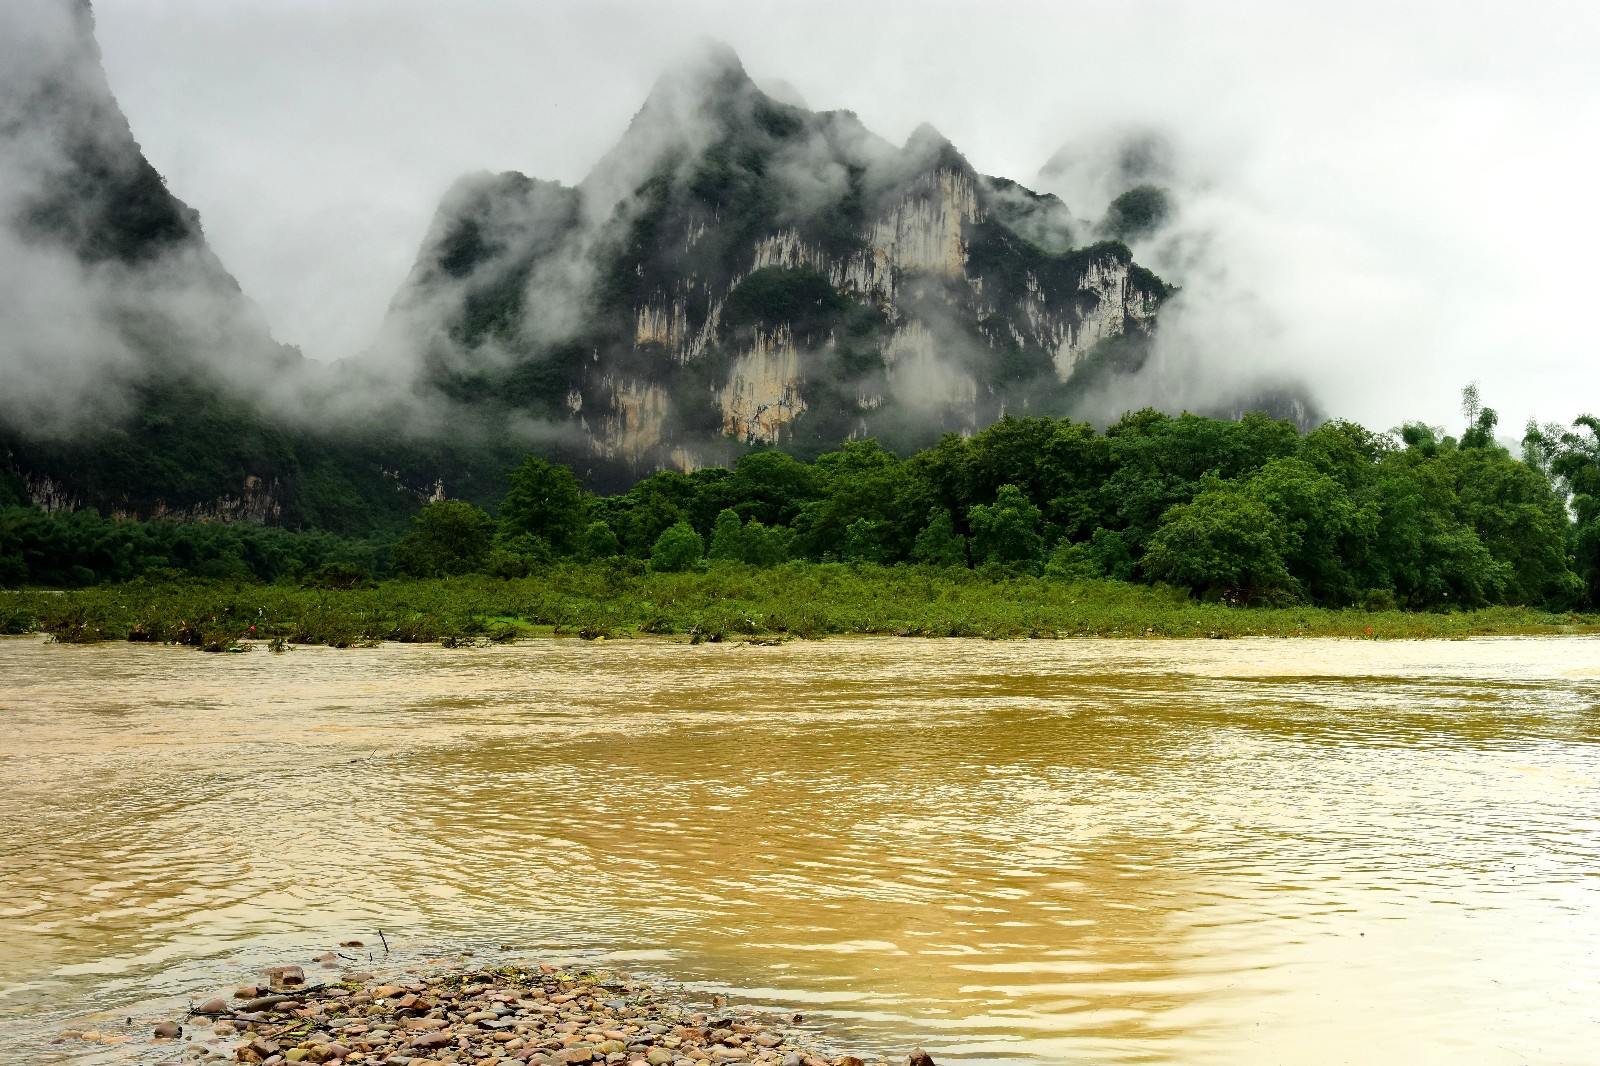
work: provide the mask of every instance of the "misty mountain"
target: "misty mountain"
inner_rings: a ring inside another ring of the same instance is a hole
[[[714,46],[662,78],[614,150],[574,189],[512,173],[469,175],[445,197],[410,278],[395,299],[377,356],[412,369],[424,387],[458,402],[494,407],[544,427],[598,464],[629,472],[726,463],[742,446],[772,445],[806,455],[869,434],[899,450],[929,445],[944,431],[975,431],[1007,413],[1063,415],[1089,384],[1141,366],[1167,286],[1055,198],[976,172],[955,147],[926,125],[898,148],[871,133],[849,111],[813,112],[763,93],[726,47]]]
[[[1107,397],[1146,364],[1158,315],[1171,290],[1120,243],[1161,226],[1167,206],[1142,172],[1129,174],[1105,219],[1078,219],[1059,198],[976,172],[955,147],[926,125],[897,147],[869,132],[851,112],[816,112],[758,89],[730,50],[716,45],[664,75],[616,146],[576,188],[512,173],[465,176],[448,193],[370,351],[332,367],[275,341],[263,317],[209,247],[197,213],[171,192],[143,154],[106,81],[86,0],[24,0],[0,16],[0,507],[12,501],[143,517],[234,520],[359,532],[398,525],[426,497],[499,498],[505,472],[529,450],[571,465],[594,487],[613,490],[655,470],[728,463],[750,448],[774,446],[806,456],[869,434],[902,451],[1015,414],[1080,415],[1083,396]],[[1305,416],[1298,397],[1272,395],[1267,404]]]

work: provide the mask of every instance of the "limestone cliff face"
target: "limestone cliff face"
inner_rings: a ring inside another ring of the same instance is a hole
[[[637,378],[618,378],[606,377],[602,382],[606,398],[605,415],[595,441],[596,450],[605,458],[637,463],[653,453],[666,439],[666,417],[670,404],[667,392],[661,387]]]
[[[918,181],[913,189],[882,218],[873,224],[868,240],[873,252],[888,260],[897,271],[926,273],[953,278],[963,277],[967,259],[966,227],[981,220],[973,175],[950,167],[940,167]]]
[[[744,442],[776,445],[783,440],[788,428],[806,408],[800,392],[802,377],[801,359],[790,327],[783,323],[769,334],[758,331],[750,349],[735,356],[730,366],[727,381],[717,393],[717,405],[723,417],[722,429],[725,435]]]
[[[157,499],[145,505],[110,506],[106,512],[109,517],[142,520],[237,522],[258,525],[279,525],[284,515],[283,485],[275,479],[269,482],[254,476],[246,476],[238,486],[236,493],[225,493],[200,502],[186,503],[170,503],[164,499]],[[29,502],[49,513],[76,511],[95,504],[71,484],[45,474],[23,478]]]
[[[926,126],[900,148],[875,138],[848,112],[814,113],[769,99],[752,84],[730,52],[712,50],[700,67],[666,76],[614,152],[579,187],[567,189],[513,174],[466,179],[446,201],[396,308],[404,308],[423,387],[454,396],[486,397],[518,415],[550,422],[579,465],[621,464],[629,475],[687,463],[726,462],[745,445],[775,445],[806,454],[869,433],[900,449],[925,445],[943,431],[976,429],[1006,412],[1070,413],[1076,372],[1107,341],[1136,349],[1149,335],[1167,288],[1117,243],[1044,248],[1025,235],[1066,233],[1060,202],[976,173],[954,147]]]

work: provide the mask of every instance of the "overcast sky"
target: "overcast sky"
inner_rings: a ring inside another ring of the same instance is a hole
[[[924,120],[942,130],[980,170],[1034,184],[1041,166],[1063,145],[1088,144],[1125,125],[1165,130],[1179,145],[1188,247],[1206,247],[1186,277],[1190,331],[1218,357],[1255,361],[1303,375],[1331,411],[1382,428],[1414,416],[1456,427],[1457,390],[1474,379],[1514,436],[1527,416],[1563,420],[1600,407],[1600,350],[1591,321],[1600,210],[1596,206],[1596,133],[1600,128],[1600,18],[1591,5],[1569,4],[1224,3],[1177,0],[1120,3],[758,2],[627,3],[398,0],[96,0],[99,35],[111,83],[147,154],[178,195],[199,209],[212,244],[285,341],[322,360],[364,347],[412,259],[441,193],[463,171],[508,169],[575,183],[619,136],[664,66],[707,34],[731,43],[756,81],[787,81],[815,109],[847,108],[897,144]],[[1082,216],[1102,205],[1068,202]]]

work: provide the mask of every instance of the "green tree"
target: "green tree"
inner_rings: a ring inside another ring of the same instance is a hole
[[[769,527],[790,525],[803,506],[820,497],[819,486],[812,468],[781,451],[765,450],[746,454],[739,459],[730,478],[722,486],[725,504],[745,519],[757,519]]]
[[[969,460],[965,470],[967,480],[963,495],[963,503],[991,502],[1001,484],[1013,484],[1031,501],[1041,506],[1051,498],[1053,474],[1051,444],[1061,429],[1053,419],[1037,417],[1020,418],[1008,415],[973,436],[968,443]]]
[[[1406,447],[1407,451],[1423,458],[1434,458],[1442,452],[1455,450],[1456,444],[1455,439],[1446,435],[1443,427],[1431,426],[1421,422],[1409,422],[1402,425],[1399,430],[1399,435]]]
[[[737,513],[730,509],[724,509],[718,514],[713,530],[707,556],[710,560],[743,561],[745,554],[743,540],[744,528]]]
[[[1123,531],[1134,554],[1140,553],[1172,505],[1193,500],[1208,476],[1227,481],[1247,475],[1273,459],[1295,454],[1300,440],[1292,423],[1251,412],[1235,422],[1186,414],[1175,419],[1150,409],[1131,413],[1106,430],[1108,475],[1101,488],[1106,527]]]
[[[1141,562],[1147,575],[1155,579],[1186,586],[1196,593],[1218,595],[1232,602],[1246,603],[1292,595],[1298,590],[1282,559],[1287,536],[1283,523],[1267,506],[1235,486],[1218,483],[1197,495],[1191,503],[1176,505],[1166,513]]]
[[[774,566],[788,558],[792,532],[785,527],[769,527],[754,518],[742,523],[732,509],[724,509],[718,516],[707,552],[707,559],[733,561],[760,567]]]
[[[1141,184],[1125,191],[1108,204],[1105,216],[1100,225],[1101,232],[1116,240],[1130,240],[1148,236],[1166,222],[1171,210],[1170,196],[1166,190],[1152,184]]]
[[[557,554],[570,554],[575,549],[577,538],[587,525],[588,498],[571,469],[529,455],[510,476],[511,487],[499,506],[500,525],[507,535],[528,534],[542,538]]]
[[[994,505],[974,505],[969,511],[968,521],[972,531],[972,550],[975,557],[982,562],[1005,564],[1030,564],[1038,561],[1042,553],[1043,541],[1041,535],[1042,513],[1016,485],[1006,484],[997,489]]]
[[[1391,437],[1370,432],[1356,423],[1333,419],[1307,434],[1300,443],[1299,456],[1317,470],[1339,482],[1352,497],[1371,485],[1376,475],[1378,464],[1395,448]]]
[[[1543,473],[1514,459],[1490,438],[1468,448],[1465,433],[1461,450],[1445,460],[1455,479],[1458,518],[1473,531],[1488,553],[1507,568],[1503,597],[1507,603],[1569,605],[1581,595],[1581,584],[1568,565],[1569,518],[1564,502]],[[1493,412],[1484,409],[1480,421]]]
[[[663,471],[642,480],[624,495],[601,500],[596,511],[618,535],[626,553],[647,560],[656,541],[665,530],[680,522],[685,522],[698,529],[707,528],[716,514],[714,510],[701,521],[707,502],[702,491],[708,482],[677,471]]]
[[[661,533],[653,547],[649,561],[649,569],[660,572],[681,572],[697,568],[701,561],[704,549],[704,539],[686,522],[679,522]]]
[[[887,522],[866,517],[862,517],[849,522],[845,529],[844,541],[838,552],[841,559],[848,562],[883,564],[890,562],[892,550],[889,544],[892,528]]]
[[[520,533],[508,536],[501,530],[483,568],[487,572],[503,579],[522,578],[554,562],[554,554],[549,545],[543,538],[526,533]]]
[[[802,553],[814,559],[830,558],[888,563],[905,558],[929,508],[927,485],[911,466],[870,439],[853,441],[819,457],[814,465],[821,496],[801,509],[794,522],[797,546]]]
[[[464,501],[444,500],[429,503],[414,518],[414,528],[403,537],[394,550],[395,568],[401,572],[420,578],[467,573],[482,569],[487,561],[493,541],[495,522],[485,511]]]
[[[957,533],[950,511],[942,507],[931,509],[927,526],[915,538],[912,556],[914,561],[923,565],[942,567],[965,567],[967,563],[967,539]]]
[[[1078,538],[1090,534],[1104,523],[1106,515],[1106,500],[1102,488],[1110,473],[1110,445],[1107,439],[1097,435],[1091,425],[1063,420],[1057,424],[1044,448],[1040,478],[1046,519],[1066,537]]]
[[[1459,445],[1461,449],[1482,449],[1498,447],[1494,438],[1494,431],[1498,423],[1498,414],[1491,408],[1482,407],[1478,397],[1476,386],[1468,386],[1463,392],[1463,409],[1467,422],[1467,426],[1462,435]]]
[[[1549,456],[1549,469],[1569,498],[1575,520],[1570,540],[1574,565],[1582,586],[1585,603],[1592,608],[1600,605],[1600,418],[1586,414],[1573,421],[1573,431],[1560,433],[1553,426],[1543,434],[1530,425],[1529,434],[1532,443]]]
[[[1067,579],[1108,578],[1121,581],[1132,581],[1137,566],[1121,533],[1098,527],[1088,541],[1075,543],[1063,539],[1051,553],[1045,567],[1046,576]]]
[[[750,519],[743,528],[741,538],[741,559],[748,564],[761,567],[775,566],[787,560],[790,554],[790,547],[793,537],[792,531],[784,527],[769,527],[755,519]]]
[[[622,552],[618,537],[608,524],[603,521],[590,522],[580,537],[578,545],[578,556],[585,561],[593,561],[615,557]]]
[[[1474,530],[1460,520],[1455,478],[1446,459],[1456,454],[1453,445],[1445,449],[1434,435],[1384,461],[1371,495],[1378,514],[1374,543],[1374,570],[1384,578],[1377,586],[1388,585],[1412,609],[1433,609],[1480,606],[1502,601],[1509,574],[1485,547]]]
[[[1245,483],[1244,490],[1271,510],[1284,526],[1283,561],[1308,597],[1320,603],[1343,605],[1372,583],[1360,581],[1356,577],[1369,571],[1370,543],[1376,523],[1376,513],[1358,509],[1340,482],[1297,457],[1270,460]]]

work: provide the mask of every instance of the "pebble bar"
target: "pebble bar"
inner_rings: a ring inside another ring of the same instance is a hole
[[[410,971],[388,981],[366,973],[331,984],[308,986],[300,966],[265,969],[269,985],[240,988],[230,1000],[219,997],[197,1005],[184,1022],[167,1020],[154,1027],[154,1043],[172,1045],[174,1066],[223,1061],[270,1066],[295,1063],[401,1066],[439,1066],[470,1063],[479,1066],[565,1066],[581,1064],[628,1066],[693,1066],[746,1063],[774,1066],[889,1066],[884,1061],[827,1051],[819,1033],[803,1028],[801,1015],[777,1016],[748,1008],[707,1011],[681,993],[616,972],[581,970],[572,964],[535,963],[475,970]],[[931,1057],[919,1048],[906,1059],[907,1066],[935,1066]]]

